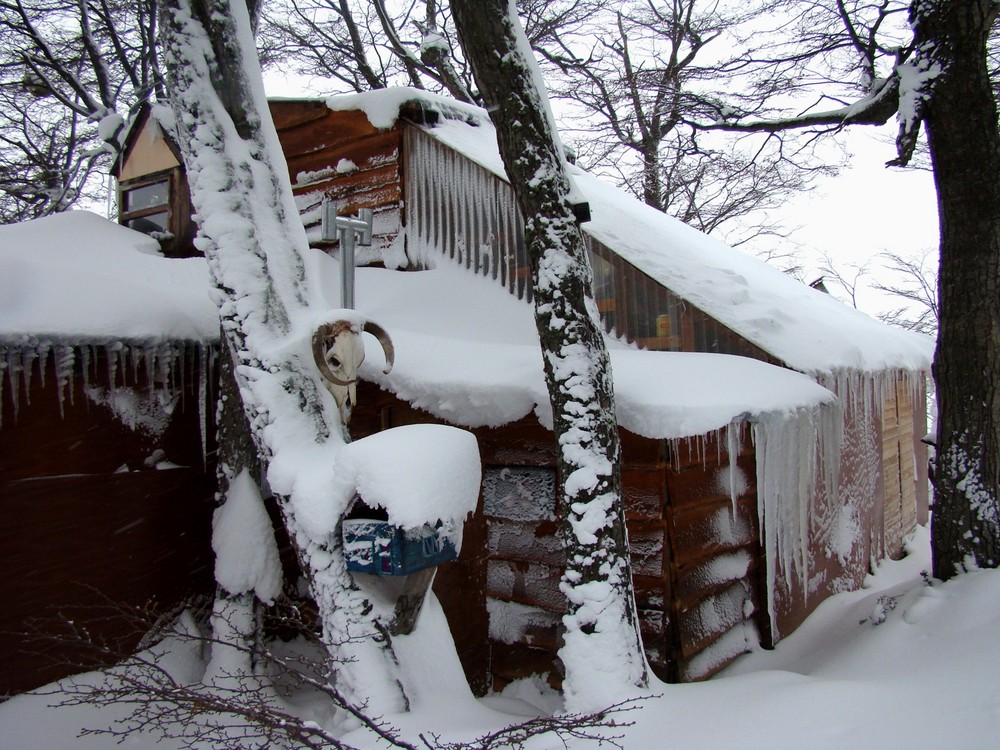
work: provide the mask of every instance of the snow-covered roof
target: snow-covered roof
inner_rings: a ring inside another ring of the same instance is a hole
[[[535,413],[543,424],[551,426],[551,414],[531,307],[487,279],[470,274],[448,263],[436,269],[417,272],[400,272],[374,268],[357,269],[357,309],[386,328],[396,347],[395,366],[389,375],[382,374],[382,360],[375,346],[367,347],[369,355],[360,373],[404,400],[454,424],[473,427],[502,425]],[[610,340],[619,425],[633,432],[650,438],[679,438],[704,434],[728,425],[734,419],[788,413],[834,401],[833,395],[804,375],[748,358],[723,355],[640,351]],[[333,262],[324,264],[326,290],[339,290],[338,270]]]
[[[159,255],[159,245],[154,239],[86,211],[73,211],[22,223],[0,227],[0,343],[17,345],[39,341],[67,344],[125,341],[152,343],[167,341],[217,341],[219,328],[218,310],[209,297],[209,275],[204,259],[168,259]]]
[[[628,193],[576,167],[570,167],[577,187],[590,204],[592,218],[583,229],[656,281],[794,369],[814,375],[828,375],[847,370],[873,372],[889,369],[929,370],[934,345],[930,337],[891,328],[821,292],[812,289],[771,266],[734,249],[638,201]],[[402,104],[420,103],[446,116],[425,132],[496,174],[506,176],[497,148],[495,131],[485,111],[413,89],[395,89],[328,99],[331,109],[362,109],[375,127],[391,127]]]
[[[209,297],[209,277],[203,259],[168,260],[156,254],[156,241],[91,213],[78,211],[0,228],[0,343],[97,343],[120,341],[215,340],[218,334],[218,314]],[[389,375],[382,374],[379,347],[371,346],[361,374],[409,402],[457,425],[495,427],[534,413],[548,426],[551,416],[531,307],[485,278],[474,276],[448,263],[421,273],[371,268],[357,269],[358,311],[386,327],[396,347],[396,366]],[[732,356],[639,351],[610,340],[620,425],[638,434],[656,438],[677,438],[698,435],[723,427],[736,418],[790,412],[832,401],[832,394],[803,375],[754,360]],[[339,267],[333,259],[315,250],[331,309],[339,307]]]

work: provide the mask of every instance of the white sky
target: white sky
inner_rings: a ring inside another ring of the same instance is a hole
[[[802,245],[803,259],[816,258],[827,252],[837,264],[862,263],[888,249],[903,256],[918,255],[927,247],[936,251],[939,236],[936,200],[931,172],[924,170],[905,170],[885,168],[884,163],[895,156],[893,144],[878,138],[893,138],[896,126],[892,123],[882,128],[856,128],[845,135],[851,157],[850,166],[835,177],[824,179],[814,191],[794,197],[779,215],[789,227],[799,227],[792,237]],[[869,289],[858,302],[866,312],[873,313],[892,305],[884,296]],[[881,269],[877,258],[872,264],[872,273],[878,273]]]

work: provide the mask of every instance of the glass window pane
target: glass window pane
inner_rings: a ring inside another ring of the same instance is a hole
[[[137,231],[147,234],[158,232],[167,232],[168,212],[160,212],[139,218],[128,220],[127,226]]]
[[[169,195],[169,182],[165,180],[160,182],[153,183],[130,189],[124,192],[124,211],[130,212],[168,204]]]

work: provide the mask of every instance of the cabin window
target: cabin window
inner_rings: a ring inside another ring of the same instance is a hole
[[[146,179],[141,182],[123,184],[121,190],[121,223],[133,229],[158,238],[164,238],[171,234],[170,215],[171,181],[169,174],[152,179]]]

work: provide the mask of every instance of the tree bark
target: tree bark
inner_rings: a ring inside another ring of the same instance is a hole
[[[531,266],[536,322],[558,446],[564,547],[568,562],[560,587],[568,598],[565,643],[560,653],[566,672],[564,687],[568,710],[589,710],[620,699],[623,693],[646,684],[647,676],[637,625],[620,483],[620,451],[609,360],[592,297],[592,278],[586,251],[570,202],[571,186],[549,111],[535,82],[538,73],[512,3],[505,0],[452,0],[452,9],[460,40],[497,129],[500,151],[525,220],[525,236]]]
[[[332,466],[346,435],[310,355],[310,340],[317,315],[329,313],[305,262],[308,246],[265,101],[246,8],[230,0],[164,0],[162,11],[167,88],[199,225],[199,244],[208,262],[224,332],[251,435],[318,608],[334,677],[346,699],[378,716],[407,708],[387,627],[371,598],[358,588],[346,567],[338,521],[351,499],[334,494]],[[309,456],[313,465],[305,471],[302,457]]]
[[[941,234],[939,286],[940,330],[934,365],[939,410],[932,524],[933,571],[936,577],[945,579],[967,568],[1000,566],[1000,392],[1000,140],[996,105],[987,68],[986,41],[996,12],[990,0],[968,0],[964,2],[915,2],[916,42],[933,48],[932,58],[944,69],[923,112],[937,190]]]

